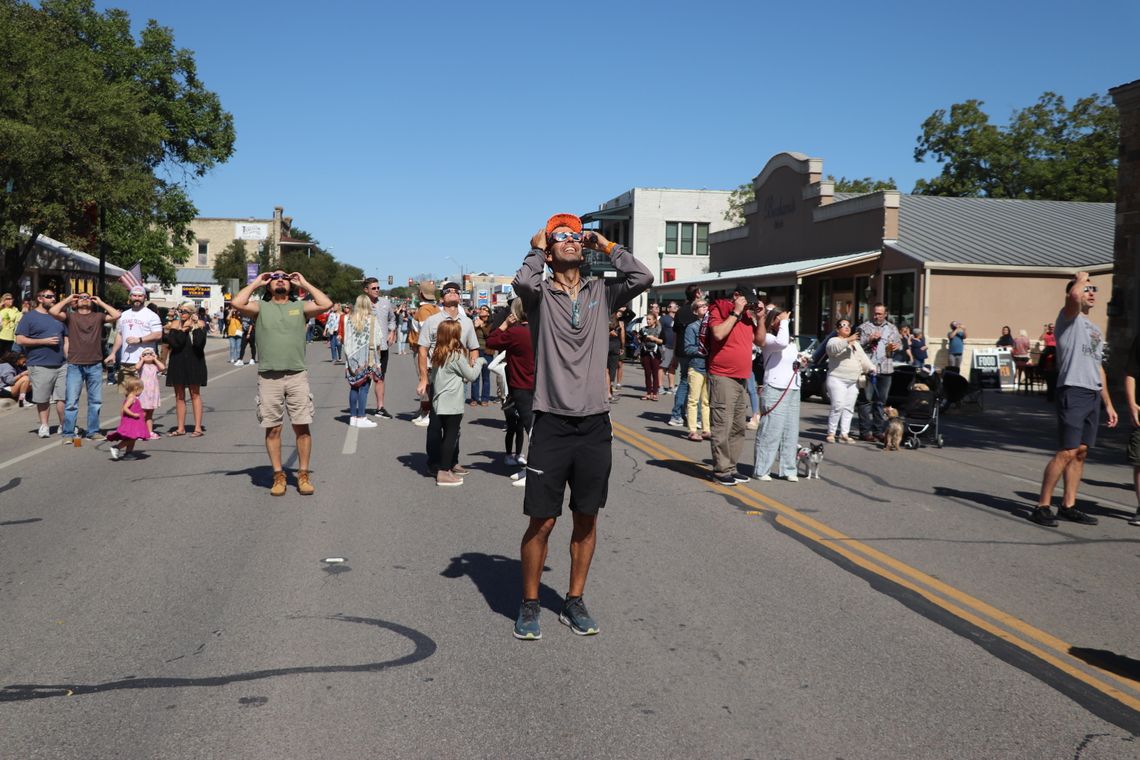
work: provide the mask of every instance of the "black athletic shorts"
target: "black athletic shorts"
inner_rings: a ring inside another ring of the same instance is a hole
[[[537,519],[561,516],[565,487],[570,486],[569,508],[573,512],[596,515],[605,505],[608,494],[608,483],[612,465],[612,430],[608,413],[604,413],[583,417],[572,417],[543,412],[535,412],[528,453],[527,472],[524,501],[524,514]]]
[[[1095,445],[1099,423],[1101,401],[1099,392],[1082,387],[1064,386],[1057,390],[1057,403],[1060,449],[1075,449],[1084,444],[1091,449]]]
[[[385,349],[385,350],[380,351],[380,365],[382,378],[386,377],[387,373],[388,362],[389,356],[389,350]]]

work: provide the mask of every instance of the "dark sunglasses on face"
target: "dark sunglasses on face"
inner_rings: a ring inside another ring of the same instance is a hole
[[[56,294],[41,294],[40,298],[49,299],[54,299],[57,297]]]
[[[1088,285],[1083,288],[1083,292],[1090,293],[1095,293],[1099,292],[1097,286],[1093,285]]]
[[[568,232],[557,232],[552,234],[548,237],[555,242],[564,242],[568,240],[576,242],[581,242],[584,237],[582,233]]]
[[[460,293],[460,290],[456,288],[444,288],[441,292],[445,294],[448,293]]]
[[[288,275],[284,273],[275,272],[269,275],[269,280],[283,280],[288,279]]]

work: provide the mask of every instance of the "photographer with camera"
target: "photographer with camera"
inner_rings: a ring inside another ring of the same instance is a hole
[[[709,307],[706,339],[708,350],[707,368],[709,385],[713,470],[712,479],[721,485],[733,486],[750,478],[737,472],[737,463],[746,434],[746,424],[752,410],[747,391],[747,381],[752,373],[752,345],[763,340],[763,304],[752,287],[737,283],[730,298],[715,299]]]
[[[886,309],[884,303],[876,303],[873,307],[871,320],[859,326],[860,343],[875,366],[875,372],[869,377],[863,403],[858,406],[860,434],[862,440],[870,442],[882,441],[887,421],[883,410],[891,388],[894,367],[893,354],[901,345],[901,337],[896,327],[887,320]]]

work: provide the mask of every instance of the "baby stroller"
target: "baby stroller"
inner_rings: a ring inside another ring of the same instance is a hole
[[[940,409],[943,401],[941,380],[937,374],[924,368],[916,373],[914,384],[910,389],[906,404],[906,437],[902,443],[903,447],[910,449],[920,448],[924,437],[928,438],[938,448],[943,448],[944,440],[940,430]],[[926,386],[925,390],[920,387],[915,386]]]

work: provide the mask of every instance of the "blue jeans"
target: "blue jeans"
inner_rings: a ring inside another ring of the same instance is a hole
[[[689,389],[688,370],[690,361],[686,358],[680,358],[678,362],[677,373],[678,382],[675,387],[675,399],[671,414],[671,418],[676,419],[682,419],[685,412]]]
[[[335,332],[330,335],[328,340],[331,358],[333,362],[339,361],[341,358],[341,348],[339,335]]]
[[[785,477],[797,474],[797,460],[801,394],[799,388],[793,387],[787,390],[775,387],[770,383],[766,383],[763,390],[763,406],[767,413],[761,419],[755,441],[755,461],[754,476],[758,477],[770,473],[772,466],[778,462],[778,474]]]
[[[750,372],[747,378],[746,386],[751,405],[752,415],[756,415],[760,410],[760,403],[757,390],[757,385],[754,374]]]
[[[480,354],[486,361],[482,369],[480,377],[471,382],[471,392],[470,401],[489,402],[491,399],[491,389],[490,385],[491,381],[488,365],[491,360],[492,356],[490,352],[483,351]]]
[[[359,387],[353,389],[350,385],[349,402],[350,417],[366,417],[366,403],[368,399],[371,382],[370,380]]]
[[[80,395],[85,384],[87,389],[87,426],[85,431],[88,438],[98,432],[102,399],[102,386],[103,382],[102,365],[98,363],[85,365],[69,364],[67,368],[65,410],[61,435],[70,437],[75,435]]]
[[[237,361],[240,356],[242,339],[240,335],[228,337],[229,345],[229,360],[231,364]]]
[[[873,378],[869,378],[867,386],[857,403],[857,409],[859,417],[860,435],[884,433],[886,425],[886,418],[883,410],[889,394],[893,375],[877,373]]]

